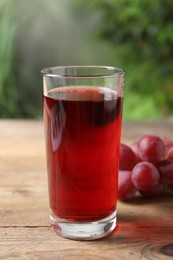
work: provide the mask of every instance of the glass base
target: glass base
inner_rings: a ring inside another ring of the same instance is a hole
[[[71,222],[64,219],[61,219],[57,217],[51,212],[50,213],[50,220],[55,232],[59,235],[63,237],[75,240],[93,240],[101,238],[106,236],[110,234],[116,227],[116,219],[117,221],[116,214],[116,209],[113,213],[105,218],[98,221],[90,222]]]

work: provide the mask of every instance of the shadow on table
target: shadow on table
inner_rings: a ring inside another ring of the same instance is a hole
[[[109,237],[102,239],[102,243],[106,243],[115,244],[115,246],[120,245],[136,246],[140,244],[142,248],[142,255],[148,259],[152,259],[152,254],[153,257],[158,256],[158,254],[169,256],[173,256],[173,220],[169,221],[173,218],[173,206],[170,205],[173,201],[173,195],[166,194],[158,198],[150,199],[145,199],[139,196],[135,198],[127,205],[128,209],[126,215],[125,206],[126,202],[123,206],[123,211],[120,210],[118,216],[118,227]],[[139,207],[141,204],[145,205],[149,207],[149,204],[155,205],[153,207],[155,214],[153,215],[145,212],[145,207]],[[133,209],[135,205],[138,207],[134,214]],[[132,206],[132,212],[129,211],[129,207],[130,203]],[[168,219],[164,216],[168,216]],[[139,214],[137,213],[139,209]],[[127,214],[130,212],[132,214]]]
[[[157,197],[149,198],[145,198],[140,195],[136,196],[128,202],[123,202],[125,203],[133,205],[150,204],[160,205],[160,203],[168,202],[172,202],[173,203],[173,193],[164,193]]]

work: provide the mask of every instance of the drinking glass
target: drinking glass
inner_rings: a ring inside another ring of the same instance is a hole
[[[50,221],[56,233],[64,237],[77,240],[91,240],[106,236],[112,232],[116,226],[116,212],[120,142],[122,115],[122,110],[124,79],[124,71],[118,68],[105,66],[65,66],[63,67],[54,67],[46,68],[41,71],[43,78],[43,103],[44,117],[45,137],[47,161],[48,182],[50,209]]]

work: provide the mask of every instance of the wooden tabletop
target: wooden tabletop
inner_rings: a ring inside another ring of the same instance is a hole
[[[173,259],[173,196],[166,194],[159,198],[155,199],[144,199],[139,196],[129,203],[118,202],[118,217],[119,227],[117,232],[106,238],[95,241],[86,242],[74,241],[62,238],[56,235],[50,226],[48,214],[48,202],[47,181],[43,127],[42,121],[29,121],[1,120],[0,123],[0,259],[39,259],[82,260],[125,259],[129,260],[142,259]],[[173,124],[170,122],[141,122],[135,123],[126,121],[123,125],[123,130],[122,141],[126,143],[130,143],[144,134],[149,133],[167,136],[173,138]]]

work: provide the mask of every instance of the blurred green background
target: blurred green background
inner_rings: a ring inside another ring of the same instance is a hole
[[[123,118],[130,120],[141,120],[171,119],[173,115],[173,0],[167,0],[90,0],[11,0],[0,0],[0,118],[42,118],[42,82],[40,74],[40,70],[45,67],[57,65],[80,65],[85,64],[121,66],[126,72],[124,107]]]

